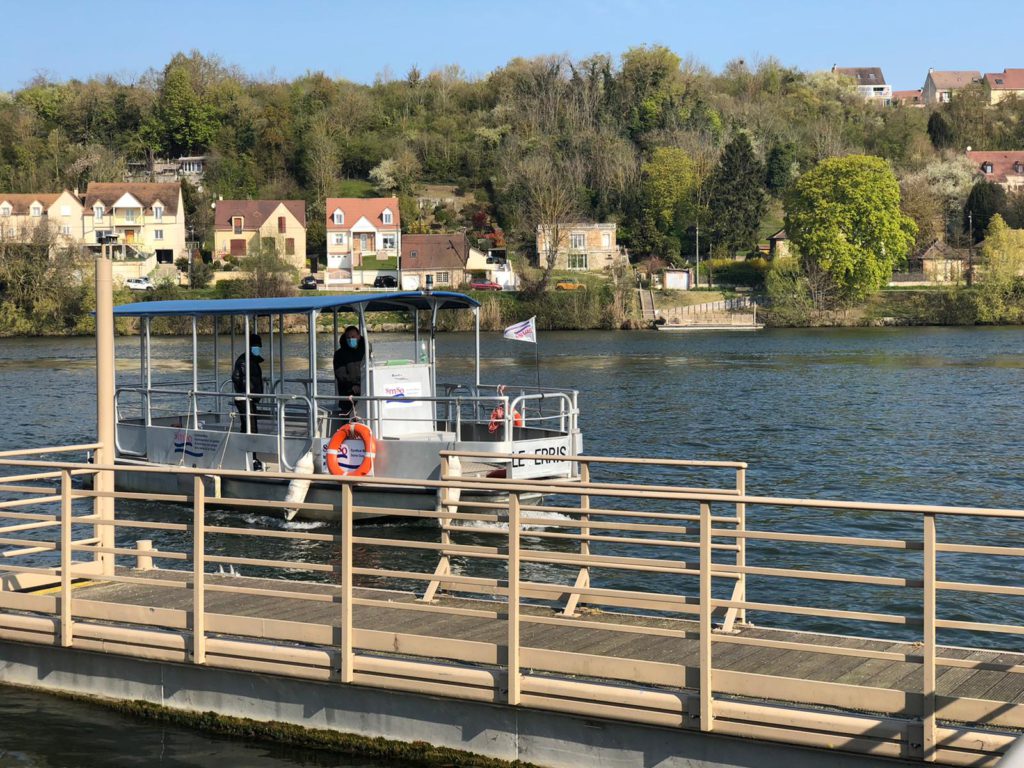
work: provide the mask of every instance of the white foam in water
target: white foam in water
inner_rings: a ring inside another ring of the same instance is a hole
[[[508,530],[507,520],[500,520],[495,522],[476,520],[466,520],[456,519],[451,521],[452,527],[504,530]],[[544,511],[525,511],[521,513],[521,517],[548,519],[554,521],[561,521],[572,520],[569,516],[559,513]],[[552,526],[541,524],[522,525],[523,530],[541,530]]]

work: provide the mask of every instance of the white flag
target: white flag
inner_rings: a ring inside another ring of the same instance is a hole
[[[512,325],[505,329],[504,334],[504,338],[521,341],[537,343],[535,316],[525,321]]]

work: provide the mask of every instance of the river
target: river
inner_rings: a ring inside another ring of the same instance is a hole
[[[1017,328],[916,328],[912,329],[773,330],[754,333],[577,332],[540,334],[541,382],[579,388],[586,453],[749,461],[748,492],[761,495],[1024,508],[1021,432],[1024,330]],[[91,339],[0,339],[0,383],[6,415],[0,449],[91,442],[95,433],[94,347]],[[47,746],[42,719],[30,715],[37,708],[80,724],[98,749],[126,729],[154,750],[168,738],[177,745],[159,765],[213,765],[229,761],[268,766],[315,765],[315,757],[265,749],[237,761],[226,755],[245,746],[137,722],[33,694],[25,694],[24,706],[8,706],[3,715],[0,765],[106,765],[114,762],[79,762],[62,745]],[[811,513],[773,508],[751,508],[750,527],[771,523],[788,530],[883,536],[913,536],[904,517],[863,513]],[[484,381],[509,384],[534,382],[534,346],[484,335]],[[799,566],[886,575],[902,572],[910,555],[842,554],[805,546]],[[836,584],[828,589],[832,605],[910,612],[915,603],[884,587],[869,595]],[[438,337],[439,359],[449,364],[446,381],[470,375],[473,338],[463,333]],[[1014,564],[961,556],[957,563],[967,578],[992,583],[1018,583]],[[154,340],[159,375],[181,375],[192,341],[178,337]],[[1018,529],[1000,521],[969,531],[953,520],[939,532],[963,534],[980,543],[1024,543]],[[972,611],[994,621],[1024,621],[1024,607],[1018,598],[973,598]],[[119,381],[137,382],[138,339],[122,337],[117,343]],[[864,633],[864,626],[808,619],[777,620],[807,629]],[[765,546],[752,553],[751,563],[785,562],[789,551]],[[764,586],[749,598],[786,600],[794,586]],[[962,614],[953,596],[939,606],[952,619]],[[686,481],[684,477],[649,471],[641,479]],[[294,338],[292,354],[301,359],[300,338]]]

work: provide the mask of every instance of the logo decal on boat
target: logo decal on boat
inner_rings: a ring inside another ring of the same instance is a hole
[[[179,454],[183,454],[192,457],[202,457],[205,451],[196,450],[193,441],[192,437],[183,431],[177,431],[175,435],[173,443],[174,449],[174,453]]]

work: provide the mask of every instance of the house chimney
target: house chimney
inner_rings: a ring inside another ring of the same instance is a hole
[[[79,198],[80,196],[78,187],[74,187],[72,193],[75,198]]]
[[[928,73],[931,74],[934,72],[934,68],[929,66]]]

